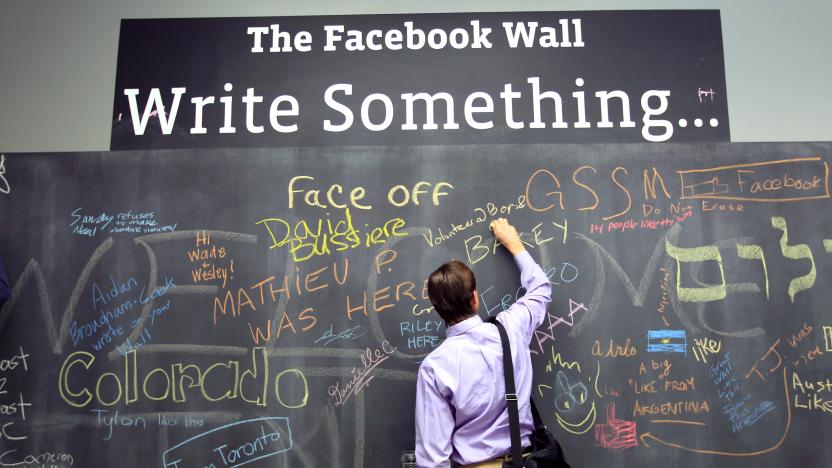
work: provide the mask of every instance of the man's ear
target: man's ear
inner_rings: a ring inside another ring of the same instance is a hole
[[[479,309],[479,302],[478,293],[476,289],[475,291],[474,289],[472,298],[470,302],[471,309],[476,313],[478,313]]]

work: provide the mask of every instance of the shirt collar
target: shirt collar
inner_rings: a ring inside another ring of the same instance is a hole
[[[482,319],[477,314],[471,317],[453,325],[450,327],[446,328],[446,337],[448,338],[459,335],[463,334],[472,328],[483,323]]]

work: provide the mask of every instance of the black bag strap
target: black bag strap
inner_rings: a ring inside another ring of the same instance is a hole
[[[509,420],[511,442],[512,464],[514,468],[523,468],[522,446],[520,432],[519,414],[510,344],[507,333],[503,325],[495,319],[497,317],[491,317],[488,321],[496,326],[500,335],[503,351],[503,364],[505,383],[506,398]],[[540,417],[533,405],[532,401],[533,413],[536,425]]]

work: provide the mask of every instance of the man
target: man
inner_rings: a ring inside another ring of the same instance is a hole
[[[478,315],[479,303],[474,274],[463,262],[453,261],[443,265],[431,274],[428,281],[428,294],[434,307],[446,324],[446,340],[423,360],[418,373],[416,403],[416,466],[428,468],[456,466],[473,467],[501,467],[505,456],[511,451],[508,415],[506,403],[501,341],[496,326],[482,321]],[[548,279],[526,250],[515,229],[503,217],[491,223],[491,228],[498,241],[513,255],[520,272],[522,286],[526,289],[525,295],[496,318],[506,327],[511,347],[519,409],[521,440],[524,447],[528,446],[533,423],[529,402],[532,386],[532,368],[529,347],[534,331],[543,321],[551,291]]]
[[[2,261],[0,261],[0,306],[2,306],[10,296],[10,290],[7,275]]]

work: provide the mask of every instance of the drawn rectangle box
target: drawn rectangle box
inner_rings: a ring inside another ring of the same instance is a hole
[[[816,156],[715,167],[711,168],[677,171],[680,177],[681,187],[681,199],[705,199],[760,202],[791,202],[795,201],[830,198],[829,183],[829,164],[821,158]]]
[[[826,352],[827,351],[832,351],[832,326],[823,326],[823,332],[825,343]]]
[[[291,431],[288,418],[282,417],[265,417],[236,422],[215,428],[192,437],[166,450],[162,456],[162,468],[219,467],[237,467],[291,450],[293,445]]]
[[[686,330],[648,330],[647,335],[647,352],[665,352],[686,354]]]

